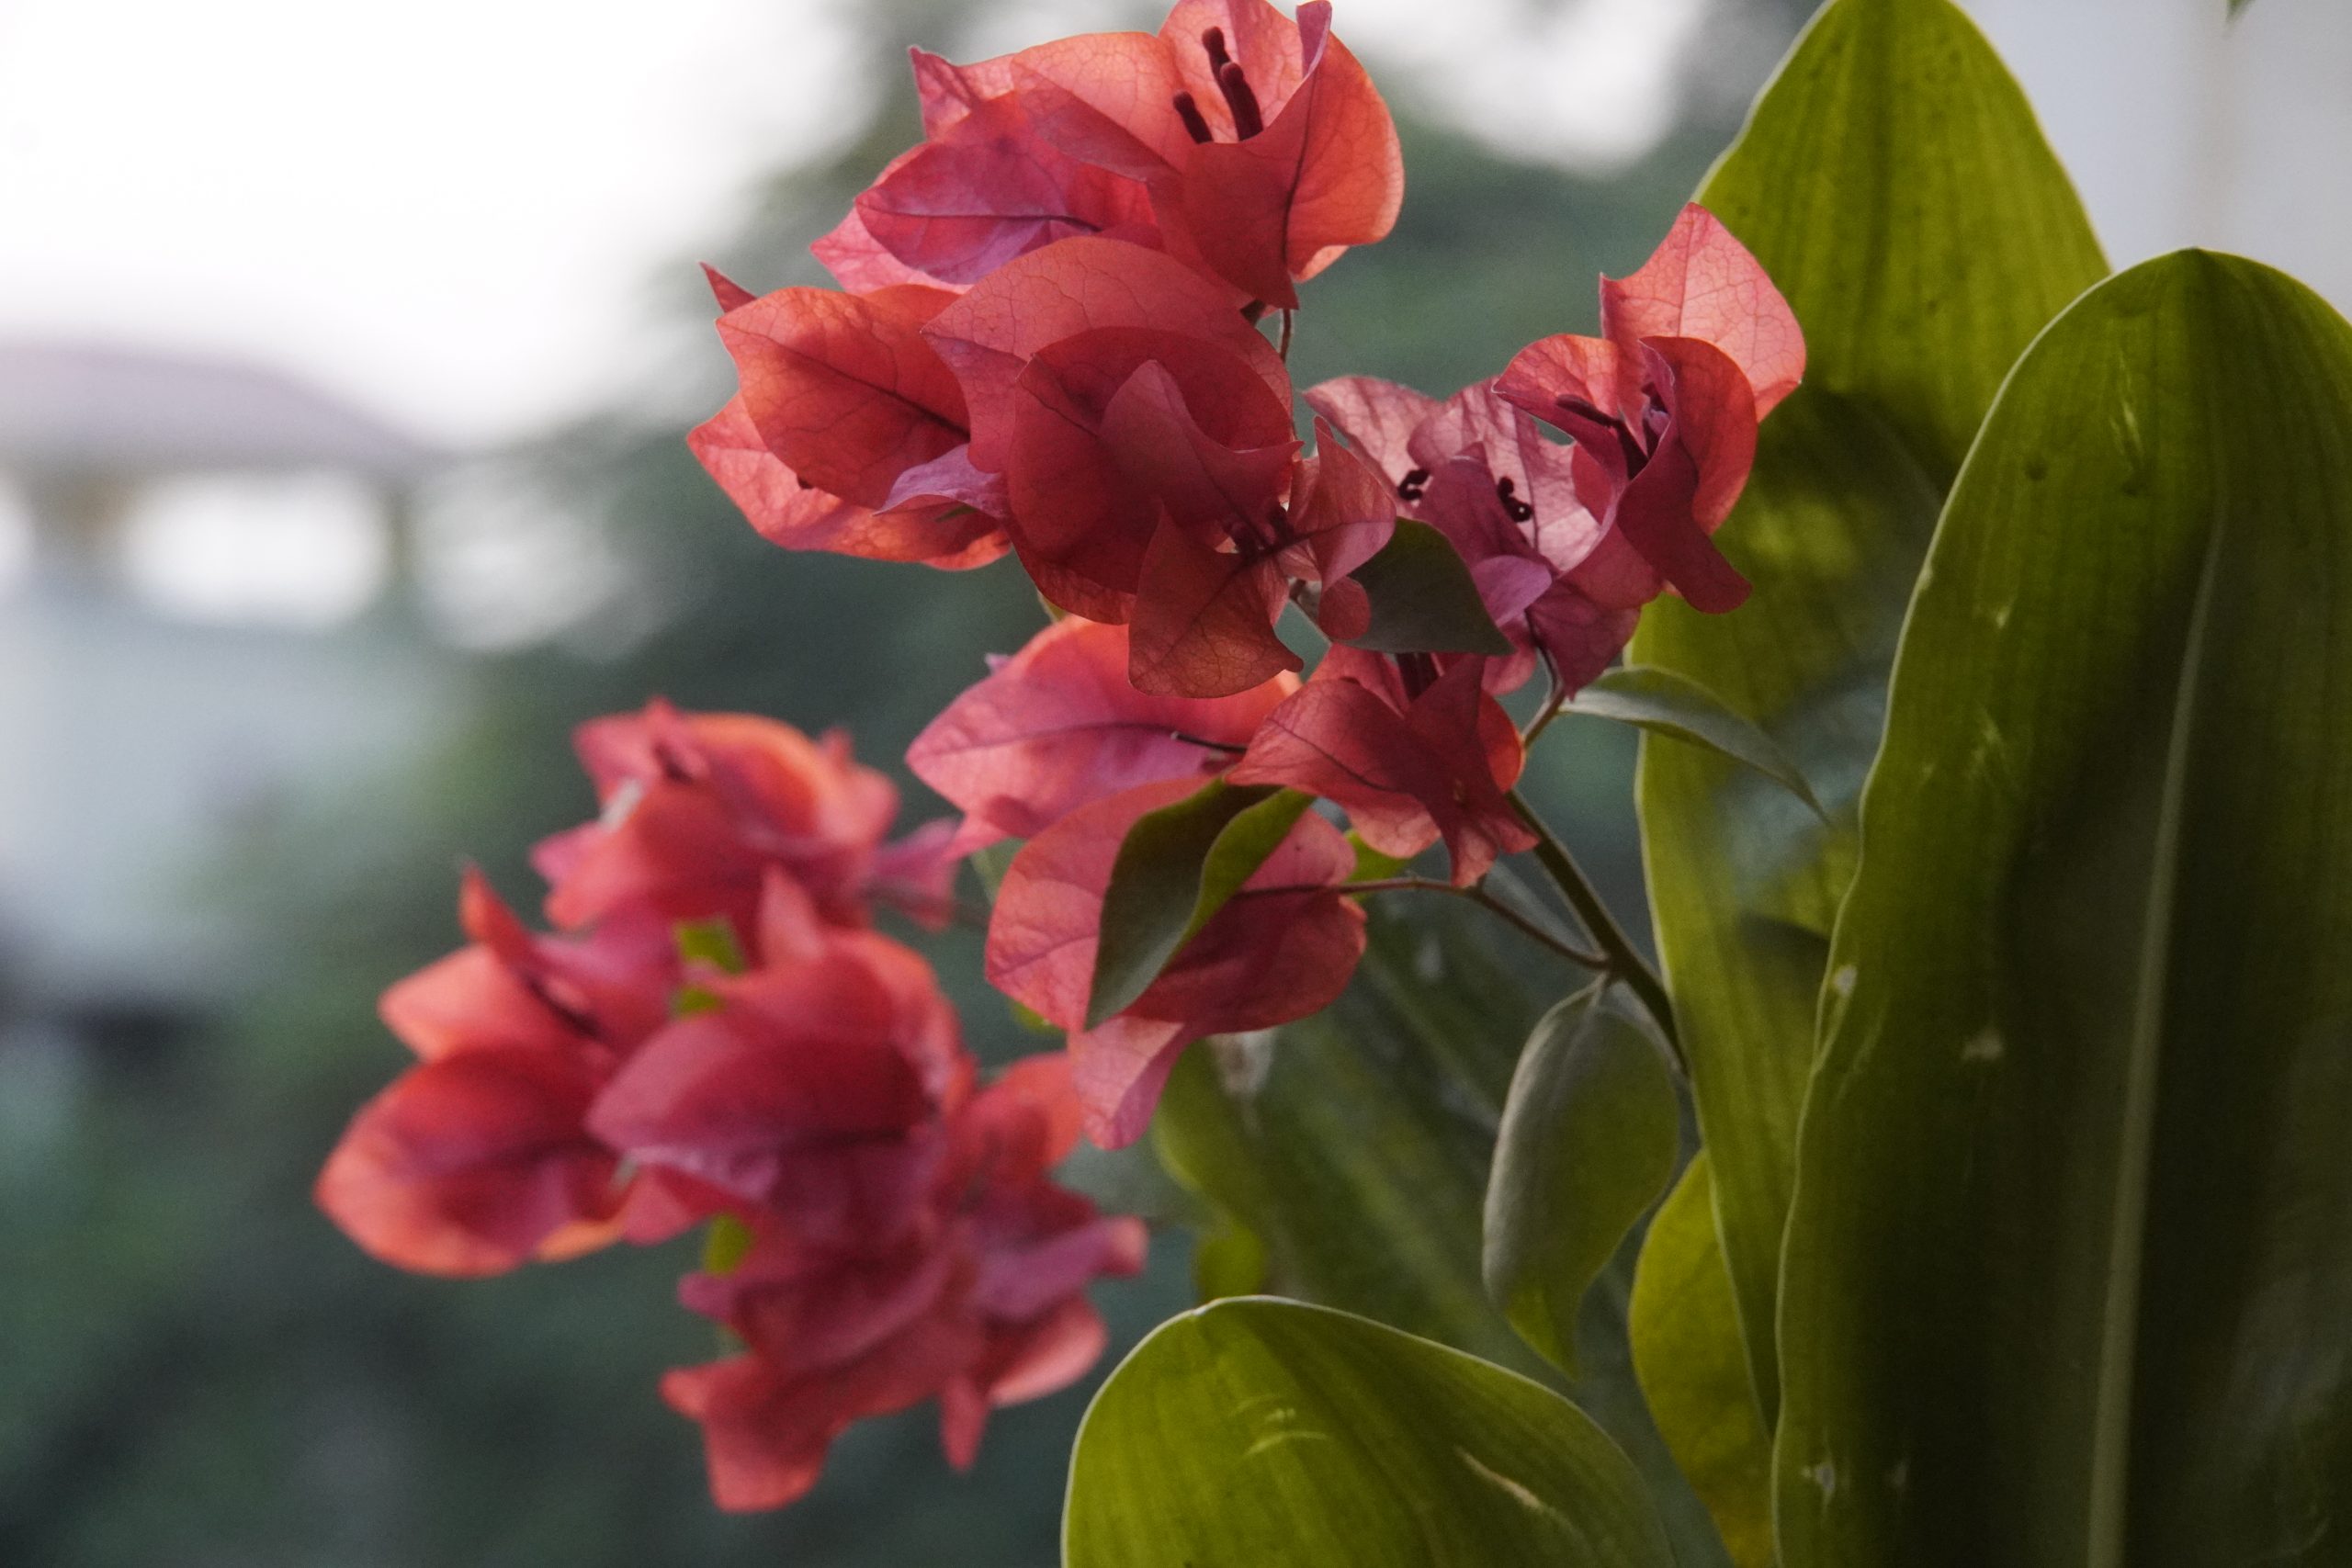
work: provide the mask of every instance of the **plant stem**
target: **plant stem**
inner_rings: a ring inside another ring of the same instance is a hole
[[[1532,747],[1535,741],[1564,710],[1572,694],[1566,690],[1556,664],[1548,650],[1538,649],[1547,675],[1548,687],[1545,703],[1521,735],[1522,750]]]
[[[1687,1077],[1688,1066],[1682,1055],[1671,1002],[1662,979],[1638,952],[1563,843],[1516,789],[1506,796],[1519,816],[1537,836],[1536,857],[1604,954],[1606,971],[1625,983],[1644,1003]]]
[[[1291,348],[1295,311],[1285,310],[1281,314],[1278,353],[1281,358],[1287,361]]]
[[[1486,908],[1543,945],[1579,965],[1598,971],[1611,968],[1609,960],[1600,954],[1585,951],[1557,936],[1481,886],[1459,887],[1448,882],[1412,876],[1400,877],[1341,885],[1343,893],[1359,894],[1407,890],[1438,892],[1464,897]]]

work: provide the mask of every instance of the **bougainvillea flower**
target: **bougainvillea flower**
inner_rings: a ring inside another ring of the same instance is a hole
[[[1069,1032],[1072,1082],[1086,1111],[1088,1134],[1105,1147],[1130,1143],[1146,1126],[1168,1073],[1184,1044],[1207,1034],[1271,1027],[1311,1014],[1338,997],[1361,957],[1365,939],[1363,911],[1338,889],[1353,871],[1354,852],[1333,824],[1309,812],[1226,906],[1193,938],[1135,1003],[1091,1032],[1086,1026],[1103,898],[1121,842],[1138,817],[1181,799],[1196,786],[1188,779],[1142,785],[1081,807],[1029,841],[1008,869],[990,922],[987,956],[989,978],[998,988]]]
[[[1018,93],[972,100],[950,121],[933,130],[911,155],[896,161],[854,203],[865,231],[904,265],[951,284],[972,284],[1003,263],[1057,239],[1094,233],[1157,246],[1159,235],[1146,186],[1070,156],[1034,131]]]
[[[1402,163],[1390,114],[1359,62],[1330,34],[1330,6],[1311,0],[1293,22],[1262,0],[1181,0],[1157,37],[1125,32],[1069,39],[964,67],[916,51],[913,58],[926,141],[888,166],[818,254],[849,288],[927,280],[968,284],[1023,253],[1074,234],[1105,235],[1162,249],[1236,291],[1228,302],[1296,307],[1295,282],[1315,275],[1350,245],[1377,241],[1392,229],[1402,197]]]
[[[618,910],[639,908],[675,921],[730,918],[741,932],[751,930],[769,871],[781,870],[808,890],[828,919],[848,926],[864,923],[866,899],[876,892],[876,856],[897,807],[896,790],[883,775],[851,760],[845,739],[835,733],[817,741],[780,722],[749,715],[681,713],[658,698],[640,713],[593,720],[576,731],[575,743],[603,807],[599,820],[541,841],[533,862],[551,885],[548,917],[560,928],[585,926]]]
[[[1046,1179],[1078,1134],[1065,1064],[1055,1056],[1022,1062],[964,1104],[946,1122],[948,1156],[936,1168],[928,1207],[914,1224],[865,1235],[854,1247],[813,1246],[775,1216],[755,1221],[753,1247],[732,1270],[692,1276],[680,1288],[686,1305],[729,1325],[747,1344],[745,1356],[671,1374],[663,1389],[673,1406],[704,1423],[714,1491],[724,1507],[779,1506],[813,1484],[831,1439],[854,1420],[938,1398],[944,1449],[960,1469],[974,1459],[989,1409],[1052,1393],[1079,1376],[1100,1357],[1106,1335],[1082,1292],[1096,1279],[1139,1269],[1146,1238],[1138,1221],[1102,1216],[1090,1201]]]
[[[354,1241],[380,1260],[420,1272],[464,1277],[498,1273],[532,1259],[567,1257],[608,1241],[624,1197],[615,1155],[582,1130],[584,1115],[608,1068],[583,1055],[527,1047],[482,1047],[417,1065],[360,1110],[327,1161],[314,1187],[316,1202]]]
[[[1320,0],[1301,5],[1295,23],[1262,0],[1180,0],[1159,31],[1183,84],[1174,107],[1195,143],[1181,168],[1179,205],[1193,243],[1212,269],[1258,300],[1287,310],[1298,303],[1294,281],[1314,276],[1351,245],[1378,241],[1392,229],[1403,197],[1403,168],[1397,139],[1388,110],[1361,64],[1330,33],[1331,6]]]
[[[1000,482],[972,467],[966,454],[965,410],[957,383],[921,338],[918,329],[954,296],[939,288],[899,284],[854,294],[790,288],[756,299],[713,271],[711,280],[724,310],[718,329],[739,367],[739,395],[690,436],[690,447],[762,534],[781,546],[964,568],[993,559],[1005,547],[998,518],[1006,505]]]
[[[1153,695],[1137,691],[1128,680],[1128,628],[1070,617],[1049,626],[949,705],[912,743],[906,759],[915,774],[966,813],[956,848],[966,852],[1006,837],[1031,838],[1083,805],[1137,784],[1170,779],[1203,779],[1230,763],[1271,710],[1298,684],[1285,674],[1235,695],[1211,699]]]
[[[971,1068],[954,1016],[925,962],[908,949],[869,931],[831,931],[816,952],[735,976],[713,976],[703,987],[712,1005],[680,1017],[647,1042],[602,1092],[587,1123],[605,1144],[643,1166],[679,1171],[708,1186],[786,1212],[795,1235],[831,1241],[892,1232],[921,1201],[944,1151],[935,1122],[967,1092]]]
[[[1413,694],[1391,660],[1342,647],[1332,649],[1312,681],[1273,711],[1227,779],[1238,784],[1275,784],[1301,789],[1338,803],[1366,842],[1385,853],[1407,860],[1442,838],[1452,855],[1453,882],[1465,886],[1482,877],[1498,856],[1532,847],[1536,837],[1504,797],[1521,769],[1522,747],[1508,716],[1482,689],[1477,660],[1461,660]]]
[[[1444,532],[1469,564],[1490,614],[1520,651],[1487,665],[1489,690],[1513,690],[1532,674],[1539,653],[1547,659],[1566,692],[1574,693],[1611,662],[1632,635],[1640,607],[1663,589],[1663,579],[1584,505],[1572,478],[1573,449],[1544,436],[1532,418],[1500,397],[1493,381],[1476,383],[1442,400],[1374,377],[1350,377],[1320,384],[1304,394],[1311,406],[1340,429],[1385,479],[1395,506]]]
[[[618,1062],[662,1022],[679,968],[666,931],[653,923],[622,919],[583,940],[548,939],[527,931],[475,872],[467,872],[459,913],[471,944],[389,988],[379,1006],[387,1025],[424,1060],[359,1111],[323,1168],[314,1192],[320,1206],[361,1247],[382,1260],[420,1271],[467,1276],[500,1272],[530,1259],[568,1257],[611,1240],[626,1195],[615,1156],[584,1130],[584,1112]]]
[[[1687,206],[1657,252],[1633,276],[1601,283],[1602,338],[1556,335],[1522,349],[1497,384],[1504,398],[1575,438],[1575,488],[1598,516],[1697,608],[1719,613],[1743,603],[1748,586],[1708,538],[1728,515],[1752,468],[1758,423],[1801,379],[1805,354],[1795,317],[1756,260],[1710,213]]]
[[[1248,478],[1230,509],[1250,518],[1280,502],[1294,441],[1288,378],[1277,353],[1237,311],[1224,290],[1163,254],[1109,239],[1062,240],[1001,267],[932,320],[923,332],[962,384],[973,422],[970,458],[979,468],[1005,476],[1012,544],[1043,593],[1064,608],[1102,622],[1128,621],[1145,577],[1146,558],[1166,513],[1157,489],[1206,461]],[[1181,513],[1194,513],[1204,497],[1198,486],[1168,496]],[[1206,545],[1216,525],[1192,519]]]
[[[583,938],[553,938],[528,931],[477,870],[469,867],[462,879],[458,906],[460,925],[470,944],[390,987],[379,1002],[379,1014],[393,1034],[427,1061],[471,1048],[517,1047],[598,1052],[616,1061],[664,1021],[680,967],[669,931],[658,920],[626,919],[605,922]]]

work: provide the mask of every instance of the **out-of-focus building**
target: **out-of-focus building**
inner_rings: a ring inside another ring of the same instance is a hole
[[[425,636],[410,582],[409,520],[415,491],[447,458],[324,391],[257,366],[91,344],[0,342],[0,1016],[8,1033],[94,1042],[155,1038],[196,1017],[259,963],[208,887],[275,817],[375,779],[435,737],[463,665]]]

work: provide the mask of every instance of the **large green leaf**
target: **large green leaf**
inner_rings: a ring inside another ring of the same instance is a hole
[[[1770,1568],[1774,1560],[1770,1495],[1770,1445],[1748,1376],[1730,1280],[1717,1236],[1707,1155],[1694,1156],[1652,1224],[1635,1278],[1628,1324],[1636,1374],[1663,1439],[1714,1521],[1736,1568]]]
[[[1634,1467],[1600,1429],[1560,1396],[1511,1372],[1357,1316],[1293,1303],[1241,1298],[1175,1318],[1147,1338],[1104,1385],[1086,1416],[1073,1457],[1064,1545],[1064,1568],[1478,1568],[1544,1564],[1555,1568],[1675,1568],[1666,1536]]]
[[[1779,1526],[1789,1568],[2187,1568],[2222,1563],[2343,1563],[2352,1547],[2352,328],[2300,284],[2249,262],[2188,252],[2141,266],[2091,293],[2040,339],[2002,394],[1954,490],[1902,643],[1885,744],[1864,800],[1864,862],[1835,936],[1822,1055],[1806,1109],[1781,1316],[1786,1388],[1774,1467]]]
[[[1672,1179],[1679,1154],[1680,1111],[1673,1073],[1641,1007],[1621,989],[1600,983],[1577,993],[1547,1012],[1532,1033],[1510,1083],[1485,1198],[1483,1272],[1489,1293],[1521,1336],[1555,1365],[1575,1375],[1577,1332],[1585,1294]]]
[[[1810,28],[1700,197],[1757,255],[1790,300],[1808,339],[1808,382],[1766,422],[1752,484],[1719,540],[1756,587],[1751,602],[1731,615],[1706,617],[1670,599],[1646,611],[1632,658],[1695,679],[1775,739],[1846,829],[1882,725],[1884,671],[1939,502],[2004,374],[2035,333],[2106,269],[2078,204],[2017,87],[1973,25],[1947,0],[1834,0]],[[1799,804],[1730,763],[1672,741],[1645,741],[1638,789],[1657,942],[1675,1000],[1758,1393],[1768,1413],[1778,1404],[1770,1343],[1775,1283],[1826,935],[1853,861],[1849,830],[1828,831]]]

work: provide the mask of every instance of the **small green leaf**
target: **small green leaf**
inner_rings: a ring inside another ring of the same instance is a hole
[[[1359,834],[1351,830],[1347,834],[1348,842],[1355,853],[1356,859],[1351,876],[1351,881],[1359,882],[1385,880],[1400,875],[1410,863],[1407,860],[1385,854],[1364,842]]]
[[[1074,1450],[1064,1537],[1065,1568],[1672,1568],[1675,1561],[1655,1509],[1630,1461],[1589,1419],[1560,1395],[1491,1364],[1345,1313],[1264,1298],[1216,1303],[1162,1325],[1113,1374],[1090,1408]]]
[[[1576,1329],[1583,1297],[1638,1220],[1668,1187],[1678,1157],[1679,1109],[1671,1070],[1632,1001],[1602,982],[1561,1002],[1537,1024],[1518,1064],[1505,1105],[1486,1196],[1483,1273],[1489,1294],[1529,1344],[1574,1378]]]
[[[708,920],[680,922],[674,928],[674,942],[679,956],[684,962],[707,964],[729,975],[741,975],[749,966],[731,922],[720,918]]]
[[[2228,0],[2228,13],[2233,21],[2251,4],[2251,0]]]
[[[1609,671],[1584,687],[1564,709],[1569,713],[1620,722],[1704,747],[1781,785],[1826,822],[1826,814],[1800,770],[1779,745],[1758,727],[1729,707],[1705,685],[1673,671],[1651,666],[1629,666]]]
[[[978,850],[966,858],[978,880],[987,898],[993,903],[1007,871],[1023,843],[1021,840],[1004,840]]]
[[[1716,1230],[1707,1156],[1702,1150],[1690,1164],[1649,1227],[1636,1271],[1628,1322],[1635,1371],[1659,1432],[1713,1517],[1736,1568],[1771,1568],[1774,1559],[1770,1506],[1770,1441],[1757,1404],[1737,1316],[1736,1303]]]
[[[1088,1026],[1095,1027],[1138,998],[1182,947],[1235,894],[1288,834],[1313,800],[1300,791],[1235,787],[1215,779],[1194,794],[1137,818],[1123,840],[1103,901],[1100,942],[1090,999]]]
[[[670,1011],[673,1018],[684,1018],[719,1010],[725,1004],[721,996],[707,987],[690,985],[680,987],[672,998]]]
[[[1352,575],[1370,598],[1370,626],[1352,646],[1381,652],[1455,652],[1507,655],[1513,650],[1487,613],[1467,566],[1445,535],[1428,524],[1400,518],[1389,544]]]
[[[753,1246],[755,1237],[750,1226],[732,1214],[721,1213],[711,1221],[705,1235],[702,1256],[702,1268],[705,1272],[716,1276],[730,1275],[740,1266]]]

